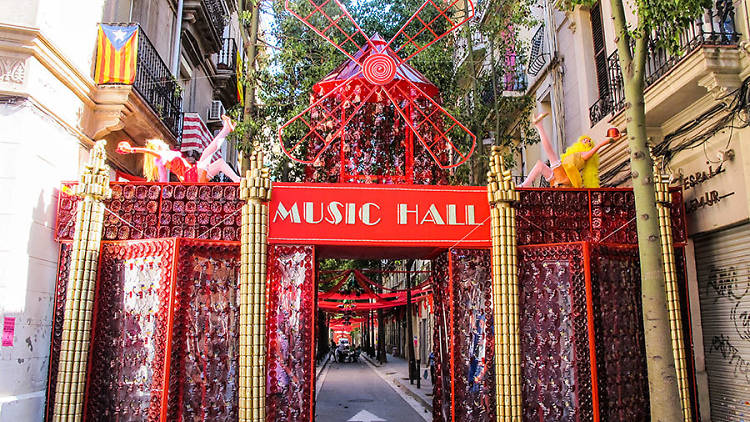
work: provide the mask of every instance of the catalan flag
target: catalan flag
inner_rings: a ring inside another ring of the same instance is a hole
[[[135,79],[137,58],[138,40],[138,25],[123,26],[100,24],[98,32],[97,55],[95,78],[97,84],[115,83],[128,84],[133,84]]]

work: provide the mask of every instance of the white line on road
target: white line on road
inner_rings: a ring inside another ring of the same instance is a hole
[[[407,394],[391,379],[380,373],[377,369],[367,358],[363,359],[373,372],[374,372],[382,379],[408,404],[427,422],[432,422],[432,414],[416,400]]]

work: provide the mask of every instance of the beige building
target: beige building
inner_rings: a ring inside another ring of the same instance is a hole
[[[147,138],[162,138],[178,149],[182,132],[183,113],[196,113],[210,130],[217,128],[219,103],[228,108],[236,103],[235,89],[236,49],[239,45],[235,2],[226,0],[91,0],[74,2],[46,0],[0,0],[0,240],[0,317],[4,328],[0,359],[0,421],[42,421],[47,380],[58,248],[52,237],[60,181],[76,179],[94,141],[107,138],[111,167],[116,170],[139,174],[139,157],[114,154],[116,143],[125,139],[142,146]],[[97,85],[94,78],[98,25],[102,23],[130,23],[140,23],[136,78],[133,85]],[[227,162],[235,162],[231,145],[224,154]],[[177,45],[176,26],[181,25],[178,55],[174,54]],[[184,4],[181,20],[176,13],[179,3]],[[175,56],[178,72],[173,75]]]
[[[646,117],[649,142],[658,152],[668,152],[668,168],[675,176],[675,185],[683,185],[690,238],[687,248],[687,274],[700,416],[703,421],[739,421],[750,412],[747,401],[750,396],[750,204],[747,185],[750,178],[750,132],[748,128],[747,79],[750,75],[748,12],[743,1],[719,0],[685,31],[681,39],[682,53],[673,54],[651,47],[647,63]],[[545,123],[560,151],[584,133],[601,140],[609,127],[625,128],[624,97],[609,1],[599,1],[589,8],[579,7],[567,12],[556,10],[541,0],[535,9],[541,24],[524,35],[530,44],[528,93],[536,97],[538,110],[552,113]],[[628,149],[626,139],[606,148],[601,155],[601,178],[604,186],[625,186],[629,184]],[[535,146],[525,150],[516,174],[526,174],[537,160],[546,159]]]

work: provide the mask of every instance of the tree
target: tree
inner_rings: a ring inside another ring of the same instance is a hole
[[[628,19],[623,0],[610,0],[615,31],[618,55],[623,79],[626,104],[625,108],[632,183],[634,193],[641,272],[643,313],[652,421],[675,421],[683,419],[674,363],[666,298],[660,237],[654,185],[653,162],[647,145],[645,103],[645,71],[649,42],[672,51],[677,49],[680,34],[686,26],[700,16],[711,4],[710,0],[682,0],[677,2],[656,0],[635,0],[627,3],[633,10],[633,19]],[[593,5],[593,0],[573,0],[567,5]]]

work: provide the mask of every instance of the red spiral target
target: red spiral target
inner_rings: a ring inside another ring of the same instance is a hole
[[[394,60],[386,54],[379,53],[370,55],[364,62],[363,67],[363,73],[365,78],[371,83],[377,85],[384,85],[392,81],[395,77],[397,66]]]

